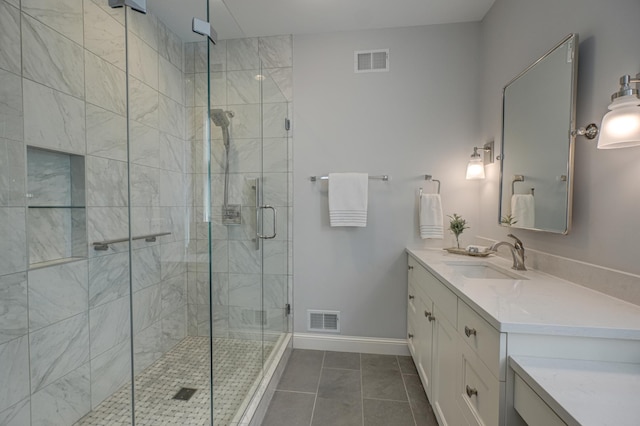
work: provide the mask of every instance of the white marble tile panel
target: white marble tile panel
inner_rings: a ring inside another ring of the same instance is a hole
[[[262,306],[262,280],[260,274],[229,274],[229,300],[228,304],[231,306],[237,306],[248,307],[258,309]]]
[[[161,56],[159,59],[159,92],[169,97],[180,104],[184,104],[183,79],[183,75],[179,68]]]
[[[185,177],[182,173],[169,171],[163,171],[160,176],[160,205],[166,207],[184,206],[186,204],[185,195]]]
[[[123,252],[90,259],[88,264],[89,278],[88,292],[89,296],[89,307],[93,308],[103,304],[109,302],[119,299],[129,294],[129,257],[127,252]]]
[[[259,68],[260,62],[258,54],[258,38],[244,38],[238,39],[227,40],[227,71],[238,70],[258,70]]]
[[[22,14],[22,62],[23,76],[52,88],[82,99],[84,98],[84,60],[82,47],[36,20],[24,14]]]
[[[15,74],[20,74],[21,70],[21,59],[20,16],[19,9],[4,1],[0,1],[0,68],[11,72]]]
[[[162,351],[165,353],[170,350],[183,339],[187,336],[187,307],[184,305],[175,310],[171,313],[162,318],[161,322],[162,334]]]
[[[26,398],[21,401],[13,406],[5,410],[0,412],[0,424],[4,426],[23,426],[31,424],[30,409],[30,398]]]
[[[27,336],[23,336],[0,345],[0,383],[4,384],[0,388],[0,412],[1,412],[29,396],[29,353],[28,340]]]
[[[130,187],[131,195],[131,202],[132,206],[147,206],[159,206],[159,198],[160,170],[155,168],[134,164],[130,166],[131,174],[131,183]]]
[[[134,335],[134,368],[137,375],[144,370],[163,355],[162,346],[162,331],[161,322],[159,321]]]
[[[224,107],[228,102],[227,97],[227,72],[214,72],[210,74],[202,73],[195,74],[195,93],[194,106],[206,107],[209,98],[208,91],[208,85],[211,84],[211,95],[210,97],[212,106],[220,106]]]
[[[248,104],[246,105],[230,105],[229,109],[233,111],[235,115],[232,120],[231,129],[232,138],[261,138],[261,113],[259,104]],[[212,136],[220,140],[221,136],[216,136],[212,131]],[[284,129],[283,122],[279,122],[283,129]],[[274,137],[266,134],[263,135],[266,137]],[[283,121],[284,115],[281,117]]]
[[[186,272],[186,267],[185,263],[186,257],[185,247],[183,242],[175,242],[161,245],[161,278],[163,281],[175,276],[178,276]]]
[[[66,206],[71,204],[71,165],[70,156],[65,154],[44,150],[27,147],[27,185],[29,192],[29,205],[36,206],[40,205],[49,206],[53,205],[58,206]]]
[[[127,166],[126,162],[98,157],[92,156],[88,156],[86,169],[87,205],[93,207],[122,207],[127,205]]]
[[[72,219],[70,209],[29,209],[27,213],[28,215],[28,232],[29,262],[31,265],[43,262],[71,257],[72,255]]]
[[[58,0],[54,1],[46,0],[21,0],[21,8],[23,12],[29,15],[82,46],[83,43],[83,4],[82,0]]]
[[[256,236],[256,207],[242,206],[241,213],[241,225],[237,226],[228,226],[229,240],[239,240],[252,241]],[[272,224],[268,223],[269,228],[264,230],[266,232],[270,232]]]
[[[158,104],[159,102],[158,91],[139,80],[135,78],[131,77],[129,81],[129,86],[130,94],[129,98],[130,106],[130,118],[138,122],[145,124],[154,128],[158,128]]]
[[[0,276],[0,344],[27,334],[28,330],[27,282],[26,273],[22,273]]]
[[[185,137],[185,113],[184,109],[181,105],[170,98],[161,94],[159,100],[159,129],[164,132],[168,133],[179,138]]]
[[[32,395],[31,402],[35,408],[32,414],[32,426],[44,426],[53,424],[62,425],[71,425],[88,413],[91,409],[90,404],[90,367],[88,362],[77,369]]]
[[[256,274],[261,272],[261,252],[256,250],[253,242],[249,241],[229,241],[229,271],[232,273],[254,273]]]
[[[26,125],[24,131],[25,142],[30,145],[66,152],[83,155],[86,151],[85,140],[85,105],[83,101],[74,97],[33,82],[24,78],[23,82],[24,100],[24,118]]]
[[[132,251],[132,268],[133,288],[134,292],[150,286],[159,284],[161,281],[161,269],[160,246],[159,245],[137,249]]]
[[[176,67],[182,71],[183,59],[182,42],[178,36],[174,33],[165,25],[159,22],[158,35],[159,33],[158,46],[158,51],[161,57],[171,62]]]
[[[131,377],[131,356],[130,352],[131,348],[130,342],[127,340],[91,360],[91,406],[93,410],[105,399],[111,395],[123,385],[129,381]]]
[[[287,276],[285,275],[275,275],[265,274],[264,276],[263,299],[264,307],[272,309],[282,309],[285,307],[287,294],[286,290]]]
[[[186,143],[181,139],[167,133],[161,132],[159,137],[160,147],[160,166],[162,169],[177,172],[181,172],[185,171],[184,163],[185,161],[185,149]]]
[[[261,98],[260,81],[256,77],[257,72],[255,70],[251,71],[229,71],[226,73],[227,77],[227,102],[230,104],[256,104],[260,103]]]
[[[108,62],[88,51],[85,51],[86,101],[123,116],[126,114],[126,79],[125,72]]]
[[[86,103],[86,135],[87,155],[89,155],[123,161],[127,161],[127,144],[126,119],[119,115],[94,105]],[[91,0],[85,0],[91,3]]]
[[[134,334],[136,334],[157,322],[161,319],[162,312],[161,293],[160,285],[153,285],[137,292],[133,294],[133,326]]]
[[[278,241],[270,240],[268,241],[264,241],[263,250],[264,250],[263,259],[264,264],[263,269],[265,274],[279,274],[281,275],[286,274],[286,263],[287,259],[286,250],[287,241]]]
[[[25,152],[24,145],[20,142],[0,138],[0,206],[5,207],[19,207],[25,205],[25,195],[26,191],[25,184]]]
[[[99,355],[128,339],[130,334],[130,313],[129,297],[123,297],[112,302],[106,303],[90,310],[89,316],[91,359],[93,359]]]
[[[281,207],[288,206],[288,188],[287,173],[264,173],[263,186],[263,203]]]
[[[279,36],[260,37],[258,41],[260,59],[261,59],[265,68],[271,68],[292,67],[292,62],[293,44],[291,35],[277,35]]]
[[[129,223],[127,207],[96,207],[94,208],[87,208],[88,239],[89,243],[115,239],[127,237]],[[90,257],[112,254],[118,251],[127,250],[128,244],[126,243],[112,244],[107,251],[95,251],[92,247],[89,251]]]
[[[126,56],[125,51],[125,30],[123,25],[106,11],[100,7],[92,0],[84,0],[83,4],[84,8],[84,47],[88,50],[110,63],[123,70],[125,69]]]
[[[186,281],[187,275],[183,273],[183,274],[164,280],[161,284],[161,300],[163,312],[167,313],[172,311],[179,307],[186,305],[187,300],[186,289]]]
[[[23,110],[22,79],[18,76],[10,72],[0,69],[0,137],[17,141],[23,141]]]
[[[191,73],[187,74],[183,74],[184,99],[184,106],[194,106],[195,102],[195,74]]]
[[[211,243],[211,263],[212,272],[228,272],[229,270],[230,242],[223,240],[213,240]],[[204,259],[205,263],[209,261],[208,257],[208,241],[201,241],[199,240],[197,244],[199,249],[202,245],[204,249]]]
[[[194,60],[195,58],[194,71],[197,73],[220,72],[226,71],[227,67],[227,40],[221,40],[216,45],[206,42],[199,42],[195,44]],[[209,59],[210,69],[207,66],[207,44],[209,44],[211,50]]]
[[[0,207],[0,233],[3,237],[0,241],[0,275],[4,275],[27,270],[26,222],[25,218],[26,214],[26,208],[12,208]]]
[[[163,24],[158,22],[157,17],[152,13],[143,14],[139,13],[130,13],[128,16],[129,19],[128,24],[131,31],[150,46],[153,50],[158,50],[158,26]]]
[[[213,317],[213,329],[211,334],[215,337],[221,337],[225,338],[229,337],[229,306],[215,306],[211,309]],[[203,328],[199,323],[199,334],[202,327],[202,335],[209,335],[209,323],[207,322]],[[208,309],[209,307],[205,307]]]
[[[264,172],[270,173],[277,172],[287,172],[289,163],[288,152],[288,143],[287,138],[263,138],[263,162]]]
[[[196,43],[192,42],[188,42],[183,44],[183,66],[182,68],[184,73],[195,73],[195,51]]]
[[[133,34],[129,34],[128,39],[129,57],[129,71],[131,75],[147,84],[157,90],[158,88],[158,53],[151,47],[141,39]]]
[[[264,103],[270,103],[291,102],[293,99],[293,68],[289,67],[283,68],[266,69],[262,71],[265,78],[262,82],[262,99]]]
[[[87,311],[88,307],[88,266],[87,261],[79,261],[33,270],[28,272],[29,288],[29,318],[30,330],[36,330]]]
[[[133,121],[130,124],[130,159],[133,164],[158,168],[160,163],[160,147],[159,142],[160,132],[155,128]]]
[[[89,361],[89,325],[87,313],[83,313],[31,333],[29,337],[30,347],[31,392],[34,393],[57,380],[73,370]]]
[[[187,207],[172,207],[163,209],[165,217],[165,225],[164,229],[169,229],[167,230],[172,233],[170,236],[163,237],[170,241],[183,241],[187,239],[187,235],[188,229],[186,229],[187,223]]]
[[[284,121],[288,116],[288,107],[286,103],[272,103],[263,105],[263,116],[262,121],[263,137],[267,138],[282,137],[287,137],[287,132],[284,126]]]

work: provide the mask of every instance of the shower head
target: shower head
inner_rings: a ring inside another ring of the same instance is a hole
[[[215,126],[224,128],[229,126],[230,122],[229,121],[229,117],[233,117],[233,113],[230,111],[225,111],[221,109],[211,109],[211,118],[215,125]]]

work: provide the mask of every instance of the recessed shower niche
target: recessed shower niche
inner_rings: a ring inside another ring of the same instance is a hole
[[[85,193],[85,161],[83,156],[31,147],[27,147],[27,190],[28,212],[27,224],[30,268],[36,268],[87,257]]]

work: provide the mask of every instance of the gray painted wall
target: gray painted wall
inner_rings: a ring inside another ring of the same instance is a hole
[[[580,33],[577,122],[580,127],[594,121],[599,123],[610,101],[610,95],[618,89],[618,80],[621,75],[640,73],[640,27],[637,22],[640,11],[640,3],[636,0],[616,0],[605,2],[594,0],[542,0],[533,2],[525,0],[497,0],[482,23],[482,49],[483,67],[482,78],[477,80],[482,91],[479,107],[483,138],[494,138],[498,147],[501,133],[501,92],[504,85],[536,59],[546,52],[570,32]],[[568,236],[555,235],[518,230],[517,235],[523,239],[525,246],[554,254],[636,274],[640,273],[636,244],[640,229],[637,219],[640,203],[637,188],[640,154],[640,148],[616,150],[597,150],[595,142],[578,137],[576,144],[573,229]],[[479,235],[502,240],[509,231],[497,225],[499,164],[487,168],[487,178],[482,184]]]
[[[480,58],[479,49],[480,23],[472,23],[331,34],[295,36],[294,41],[294,90],[296,97],[294,116],[294,254],[294,282],[295,332],[306,332],[306,309],[341,310],[341,333],[345,335],[402,338],[406,330],[406,246],[443,246],[441,240],[423,242],[417,235],[416,193],[419,187],[434,188],[419,177],[427,173],[442,181],[442,196],[445,214],[458,213],[467,218],[473,228],[477,226],[478,183],[464,180],[465,168],[473,146],[485,142],[477,135]],[[367,228],[330,228],[328,220],[327,182],[309,182],[309,176],[339,171],[357,171],[393,176],[390,182],[370,181],[368,224]],[[353,74],[354,50],[390,48],[390,73]],[[470,242],[473,234],[468,230],[462,241]],[[451,237],[445,234],[445,244],[452,245]]]

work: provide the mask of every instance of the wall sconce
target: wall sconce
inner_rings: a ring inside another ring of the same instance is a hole
[[[610,110],[604,116],[600,128],[600,133],[597,146],[598,149],[610,149],[631,147],[640,145],[640,100],[638,89],[634,89],[629,85],[634,83],[640,86],[640,74],[638,74],[634,80],[628,75],[620,77],[620,90],[611,96],[612,101],[608,108]]]
[[[485,164],[490,164],[494,162],[493,156],[494,140],[483,145],[483,147],[475,147],[467,166],[466,179],[469,180],[476,180],[485,179],[485,173],[484,168]],[[484,157],[483,159],[477,150],[484,150]]]

